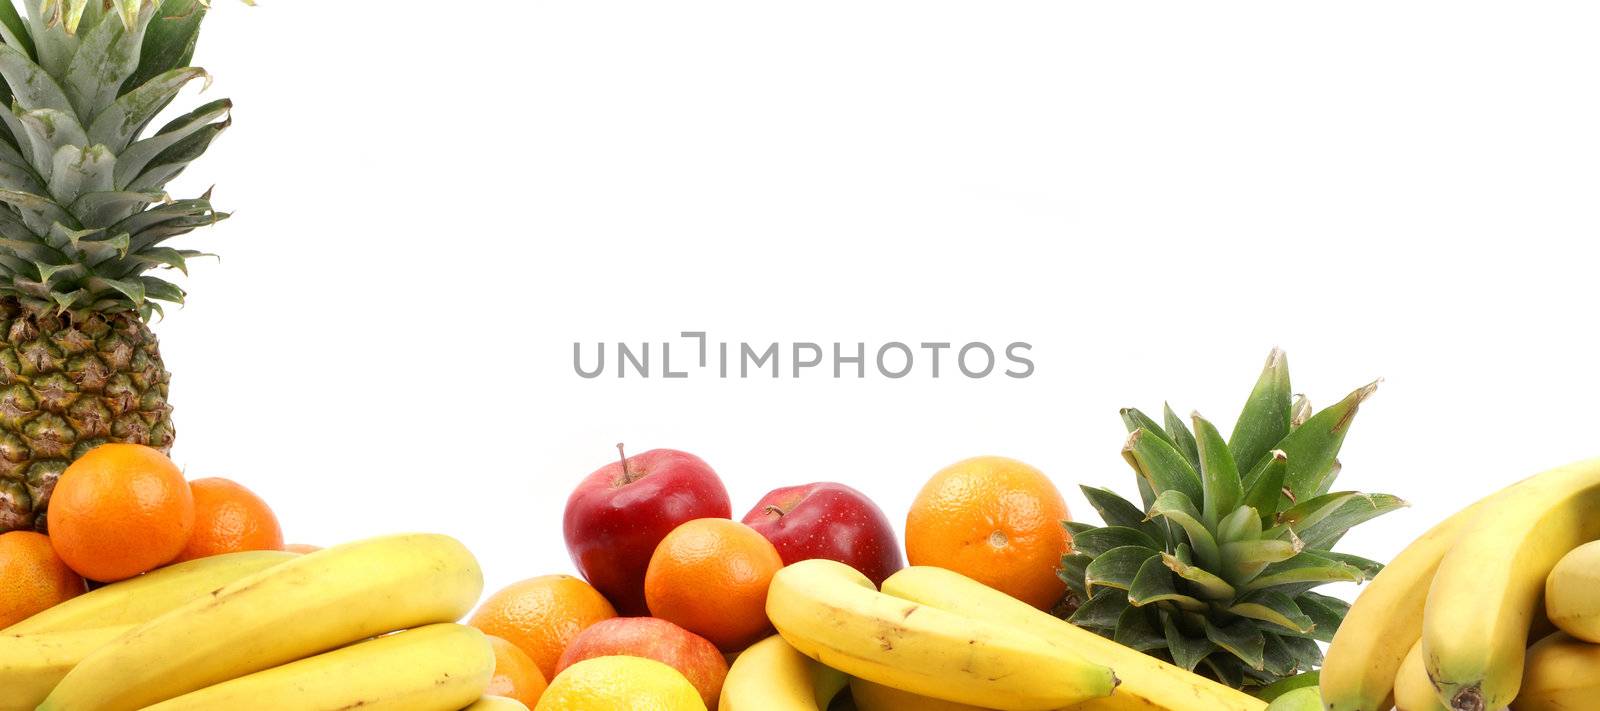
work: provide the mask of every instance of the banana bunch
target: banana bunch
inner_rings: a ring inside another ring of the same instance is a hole
[[[1397,703],[1400,711],[1488,711],[1509,706],[1519,711],[1580,706],[1542,705],[1532,685],[1524,695],[1525,680],[1552,678],[1543,665],[1560,665],[1572,646],[1553,643],[1530,659],[1529,642],[1538,639],[1550,621],[1582,639],[1586,609],[1600,610],[1600,589],[1590,582],[1600,575],[1600,550],[1573,550],[1600,537],[1600,461],[1595,459],[1561,467],[1519,482],[1450,517],[1413,542],[1368,585],[1349,612],[1329,647],[1321,673],[1321,691],[1327,711],[1379,711]],[[1594,678],[1581,692],[1600,699],[1600,671],[1566,677],[1567,686]],[[1570,552],[1573,561],[1558,566]]]
[[[843,673],[820,664],[797,651],[779,635],[774,635],[751,646],[739,654],[732,664],[724,681],[718,704],[719,711],[826,711],[833,698],[846,687],[847,679]]]
[[[410,534],[377,538],[334,547],[303,556],[236,554],[180,565],[94,591],[0,633],[0,710],[107,711],[217,709],[284,711],[359,707],[365,710],[505,708],[503,701],[482,697],[495,668],[493,652],[480,631],[454,623],[476,603],[483,585],[477,561],[458,541],[442,535]]]
[[[1267,703],[1091,633],[950,570],[921,566],[908,567],[886,579],[880,592],[866,578],[844,564],[811,559],[788,566],[775,575],[768,594],[767,613],[781,636],[761,644],[790,648],[789,697],[802,700],[793,705],[773,706],[759,703],[764,697],[735,685],[743,665],[759,663],[742,655],[729,674],[723,702],[736,711],[746,708],[815,709],[826,705],[804,699],[807,677],[798,655],[853,676],[852,688],[863,711],[895,711],[899,709],[976,708],[1009,711],[1046,711],[1068,707],[1081,711],[1264,711]]]

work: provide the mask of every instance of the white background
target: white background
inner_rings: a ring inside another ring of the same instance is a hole
[[[1324,406],[1379,375],[1386,381],[1358,417],[1345,449],[1342,487],[1396,493],[1415,505],[1347,538],[1342,550],[1384,560],[1445,514],[1516,478],[1600,452],[1593,402],[1599,389],[1595,280],[1600,185],[1599,8],[1590,3],[798,3],[473,2],[456,7],[266,0],[254,9],[218,0],[196,60],[217,76],[207,95],[236,99],[235,127],[175,187],[180,196],[216,183],[216,202],[238,216],[187,241],[224,257],[195,265],[190,304],[156,326],[174,379],[179,461],[191,476],[231,476],[266,496],[294,542],[326,544],[403,529],[451,532],[479,552],[492,586],[571,568],[560,535],[560,513],[572,485],[613,456],[612,446],[683,448],[707,459],[727,481],[738,517],[771,487],[821,479],[842,480],[871,494],[898,524],[925,477],[959,458],[991,452],[1021,458],[1049,472],[1084,519],[1079,482],[1132,491],[1118,407],[1199,409],[1227,431],[1271,346],[1288,350],[1296,387]],[[664,340],[684,329],[731,341],[1031,341],[1034,378],[858,380],[580,380],[570,368],[572,342]]]

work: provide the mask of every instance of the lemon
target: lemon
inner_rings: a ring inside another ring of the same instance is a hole
[[[670,666],[654,660],[627,656],[604,656],[579,662],[565,669],[552,680],[537,704],[535,711],[706,711],[706,707],[694,686],[681,674]]]

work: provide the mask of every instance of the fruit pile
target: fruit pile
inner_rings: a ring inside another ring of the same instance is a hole
[[[1360,711],[1395,706],[1402,711],[1485,711],[1509,707],[1515,711],[1545,711],[1600,708],[1600,542],[1600,459],[1558,468],[1525,480],[1480,501],[1434,527],[1402,551],[1361,594],[1331,644],[1321,673],[1321,689],[1329,711]]]

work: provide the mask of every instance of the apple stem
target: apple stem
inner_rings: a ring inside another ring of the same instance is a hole
[[[623,483],[628,484],[638,480],[629,469],[626,455],[623,443],[618,443],[616,447],[619,453],[623,474]]]
[[[786,513],[780,506],[770,504],[764,507],[764,512],[770,514],[777,514],[780,518],[786,514]]]

